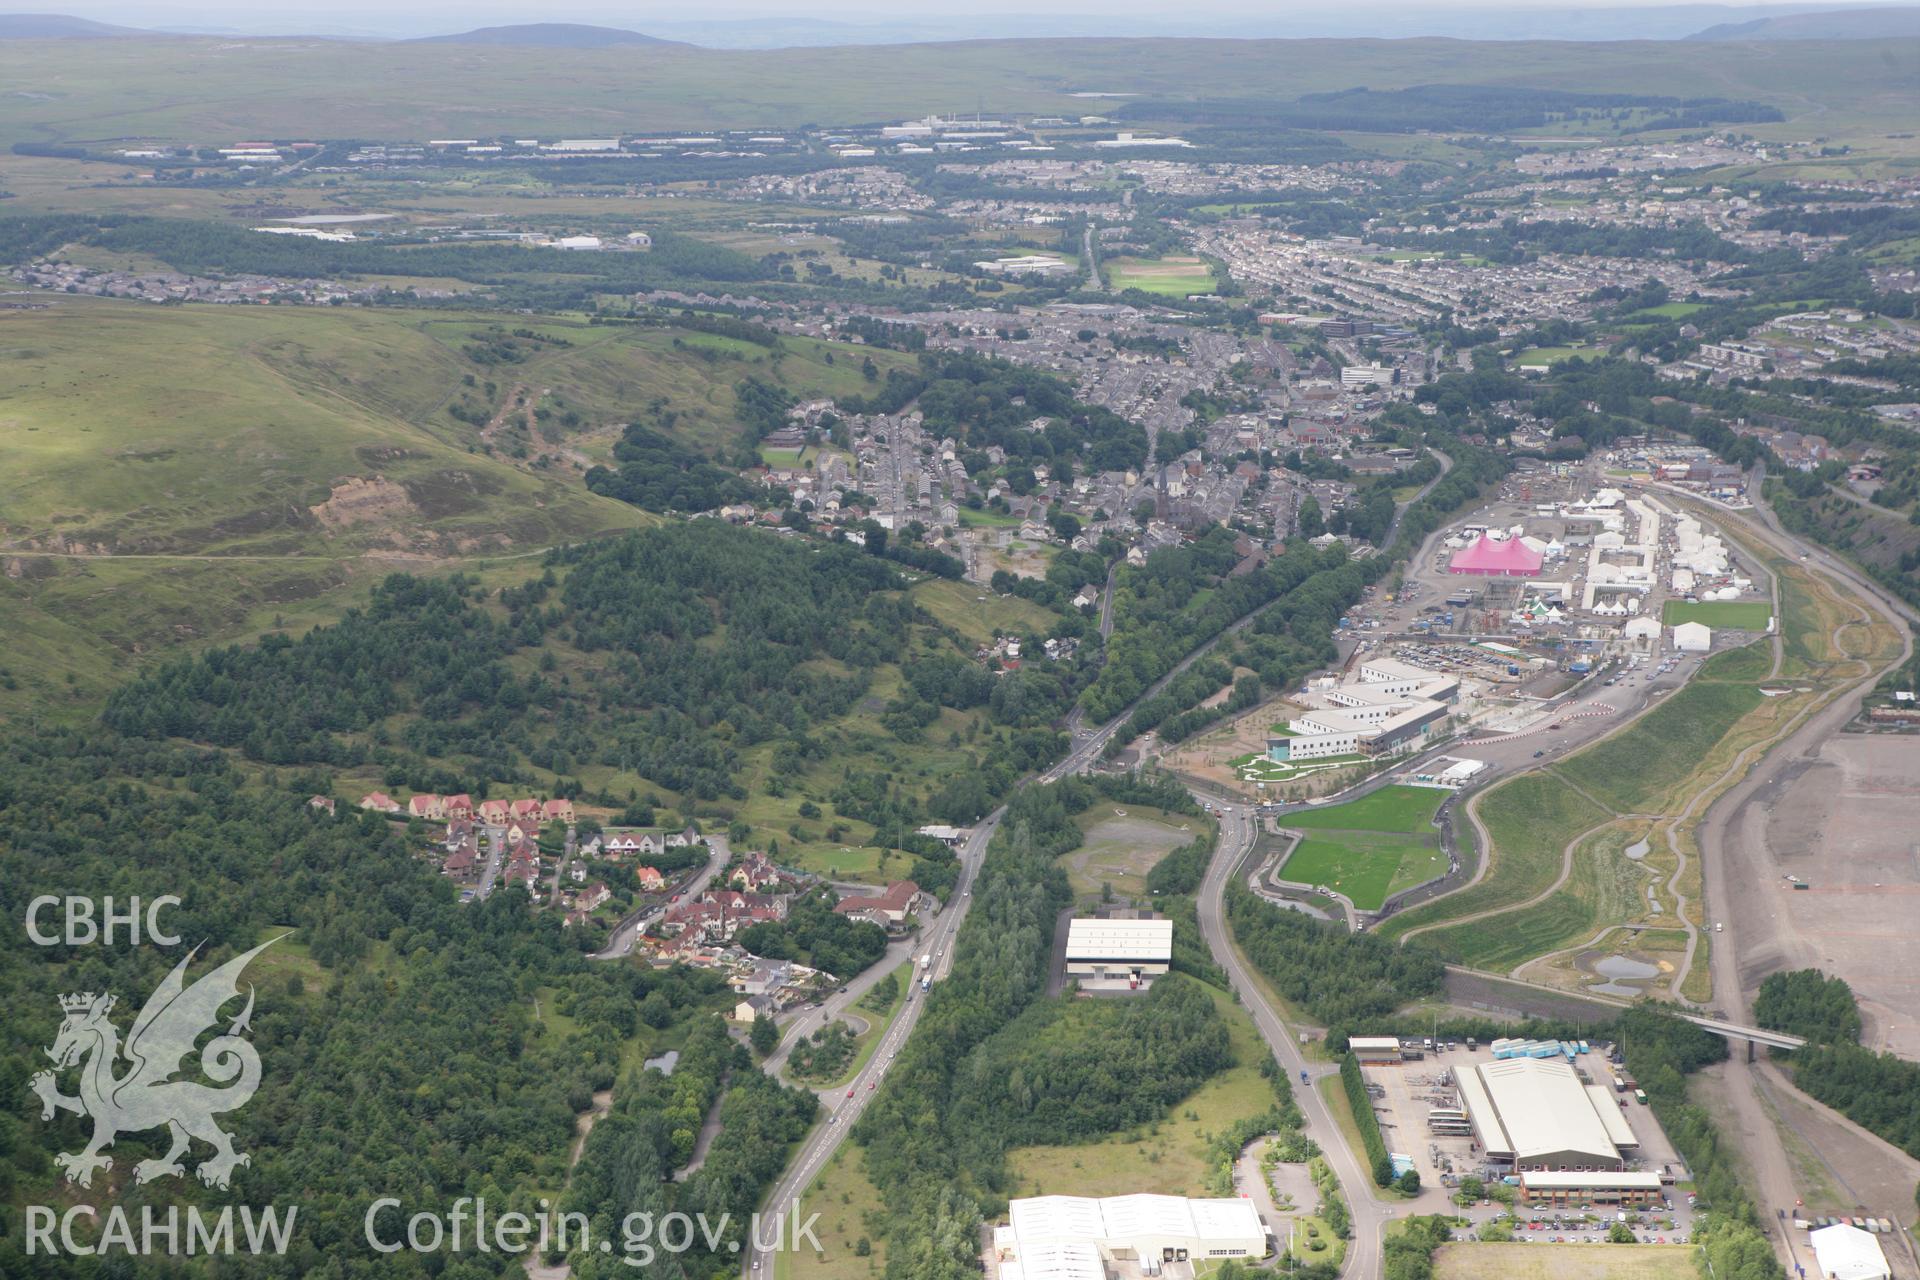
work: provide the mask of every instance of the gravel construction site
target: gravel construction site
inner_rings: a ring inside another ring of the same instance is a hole
[[[1724,909],[1740,921],[1739,952],[1742,985],[1751,991],[1766,972],[1815,966],[1846,980],[1857,995],[1865,1023],[1863,1040],[1869,1047],[1920,1058],[1920,934],[1912,925],[1920,911],[1920,798],[1913,781],[1920,776],[1920,739],[1888,735],[1843,734],[1828,740],[1811,759],[1798,759],[1778,768],[1733,821],[1728,847],[1741,850],[1744,873],[1729,877],[1733,900]]]

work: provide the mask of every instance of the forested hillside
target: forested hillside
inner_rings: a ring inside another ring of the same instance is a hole
[[[635,804],[755,825],[764,841],[866,843],[917,850],[936,884],[951,857],[909,837],[930,815],[964,822],[979,816],[1014,777],[1058,750],[1057,736],[993,694],[961,643],[915,606],[894,563],[848,545],[788,540],[703,520],[553,552],[538,578],[489,592],[460,574],[436,581],[395,575],[335,625],[166,663],[112,695],[104,723],[130,738],[185,740],[231,750],[257,764],[328,769],[351,800],[361,785],[482,795],[512,787],[571,797],[618,812]]]
[[[184,905],[161,920],[201,953],[191,977],[268,938],[279,938],[244,975],[255,994],[251,1035],[265,1072],[253,1103],[221,1119],[250,1161],[233,1182],[244,1203],[300,1205],[294,1244],[280,1274],[400,1277],[436,1274],[435,1261],[411,1254],[375,1258],[363,1245],[362,1219],[373,1191],[431,1205],[482,1192],[530,1208],[530,1188],[560,1183],[576,1115],[648,1046],[669,1045],[731,998],[716,978],[588,963],[552,914],[533,914],[517,888],[466,908],[388,820],[343,808],[336,819],[305,804],[317,777],[289,771],[250,779],[218,753],[99,731],[13,734],[0,791],[0,846],[8,851],[0,907],[19,927],[35,894],[179,895]],[[111,946],[0,948],[0,998],[9,1012],[0,1039],[0,1090],[19,1101],[60,1026],[62,993],[117,992],[128,1021],[181,953],[124,942]],[[60,1205],[68,1198],[52,1155],[82,1149],[92,1126],[70,1114],[46,1124],[24,1103],[0,1111],[8,1199]],[[193,1177],[132,1189],[132,1165],[165,1150],[165,1130],[120,1135],[111,1172],[95,1177],[91,1196],[159,1206],[203,1200]],[[100,1274],[89,1260],[22,1259],[20,1236],[0,1233],[0,1274],[56,1277]],[[205,1192],[214,1212],[231,1197]]]

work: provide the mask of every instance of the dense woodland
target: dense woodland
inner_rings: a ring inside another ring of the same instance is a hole
[[[1439,957],[1417,944],[1400,946],[1371,934],[1354,934],[1301,913],[1273,906],[1236,883],[1227,887],[1227,920],[1247,957],[1273,985],[1278,994],[1326,1026],[1328,1043],[1335,1045],[1406,1004],[1439,992],[1445,969]]]
[[[1106,1053],[1091,1056],[1071,1046],[1022,1045],[1003,1033],[1025,1014],[1050,1026],[1055,1018],[1124,1018],[1126,1008],[1060,1011],[1043,997],[1055,915],[1071,898],[1058,856],[1078,846],[1083,836],[1073,816],[1102,798],[1132,804],[1159,804],[1166,784],[1113,776],[1026,787],[1014,795],[992,842],[955,950],[952,974],[930,991],[921,1020],[853,1134],[865,1148],[867,1170],[882,1196],[890,1275],[899,1280],[958,1280],[977,1273],[977,1234],[983,1211],[995,1209],[1005,1193],[1004,1153],[1010,1144],[1070,1131],[1085,1138],[1134,1114],[1125,1094],[1138,1088],[1166,1096],[1174,1087],[1151,1073],[1166,1071],[1194,1081],[1208,1072],[1214,1034],[1196,999],[1200,990],[1174,979],[1161,998],[1199,1041],[1195,1053],[1159,1040],[1135,1053],[1117,1041],[1101,1040]],[[1081,1119],[1062,1101],[1080,1087],[1099,1105]],[[1020,1068],[1024,1088],[1011,1095],[1012,1071],[997,1077],[1000,1066]]]
[[[94,729],[14,734],[0,789],[0,842],[9,852],[0,905],[17,922],[35,894],[180,895],[185,904],[163,920],[190,945],[201,945],[194,976],[260,941],[285,934],[246,973],[255,995],[251,1034],[265,1071],[257,1097],[222,1121],[252,1160],[233,1183],[241,1201],[301,1206],[291,1253],[260,1275],[477,1277],[505,1274],[500,1260],[375,1257],[364,1246],[360,1221],[374,1188],[416,1204],[446,1204],[461,1195],[486,1194],[502,1207],[530,1208],[530,1187],[559,1185],[576,1115],[616,1079],[627,1044],[681,1038],[731,998],[712,976],[588,963],[552,914],[534,914],[517,888],[464,908],[434,866],[415,857],[400,825],[352,810],[330,818],[305,802],[327,780],[317,773],[271,771],[250,779],[216,753]],[[124,942],[115,945],[0,949],[0,996],[9,1012],[0,1046],[0,1091],[21,1099],[62,1019],[58,995],[85,990],[119,993],[126,1023],[181,953]],[[0,1112],[0,1177],[10,1198],[62,1203],[53,1153],[81,1149],[91,1126],[71,1114],[43,1124],[35,1107]],[[0,1273],[35,1277],[108,1274],[89,1263],[21,1259],[19,1237],[0,1234]],[[190,1178],[119,1191],[121,1204],[230,1203]],[[165,1148],[164,1131],[123,1134],[113,1149],[116,1176]],[[164,1274],[142,1263],[113,1274]],[[244,703],[245,681],[229,685]]]
[[[574,772],[592,763],[626,770],[695,803],[735,803],[746,795],[743,752],[769,742],[780,778],[792,780],[840,749],[829,728],[861,703],[881,667],[931,663],[926,706],[981,707],[987,719],[1015,726],[985,769],[1020,768],[1057,750],[1055,734],[1018,728],[1027,718],[979,697],[980,687],[952,674],[961,648],[913,605],[892,562],[851,546],[780,540],[702,520],[553,552],[541,578],[489,594],[461,575],[431,582],[399,574],[375,588],[366,606],[294,640],[279,636],[161,665],[117,692],[107,703],[105,723],[129,737],[190,739],[280,766],[379,767],[388,785],[484,795],[492,788],[519,785],[580,795]],[[885,775],[866,788],[846,773],[841,813],[907,832],[924,820],[921,795],[903,792]],[[898,728],[909,735],[925,717],[906,716]],[[635,796],[606,795],[600,801],[620,806]]]
[[[1775,972],[1764,979],[1753,1003],[1753,1013],[1758,1025],[1799,1035],[1816,1044],[1851,1044],[1859,1041],[1862,1025],[1855,999],[1846,981],[1828,977],[1817,969]]]
[[[1802,1035],[1810,1046],[1786,1056],[1794,1082],[1811,1096],[1845,1114],[1856,1123],[1912,1154],[1920,1157],[1920,1065],[1890,1053],[1877,1053],[1858,1044],[1864,1025],[1849,984],[1813,969],[1775,972],[1764,980],[1753,1004],[1758,1025]]]

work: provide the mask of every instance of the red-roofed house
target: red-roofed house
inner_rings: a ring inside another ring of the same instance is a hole
[[[839,915],[869,920],[886,928],[904,924],[918,902],[921,893],[917,884],[909,880],[890,883],[884,894],[878,897],[850,897],[841,899],[834,907],[834,912]]]
[[[561,798],[545,801],[542,806],[542,819],[551,822],[555,821],[570,824],[575,820],[573,807],[570,799]]]
[[[473,804],[470,794],[461,793],[445,797],[445,816],[450,819],[457,818],[466,818],[470,819],[473,815]]]
[[[385,793],[376,791],[363,796],[358,803],[361,809],[387,814],[398,813],[402,807]]]
[[[490,799],[480,803],[478,813],[481,820],[493,825],[503,824],[509,815],[510,806],[506,800]]]
[[[310,808],[326,812],[330,816],[336,814],[336,801],[331,797],[320,795],[315,795],[309,798],[308,804]]]
[[[438,820],[444,817],[446,811],[444,798],[436,794],[416,794],[408,801],[408,813],[410,817],[432,820]]]
[[[513,801],[510,807],[510,816],[515,819],[526,819],[538,821],[542,813],[542,804],[537,799],[524,798]]]
[[[636,873],[637,883],[643,892],[656,893],[665,891],[666,879],[656,868],[644,865],[637,868]]]
[[[790,882],[790,877],[773,864],[764,852],[753,851],[745,854],[739,863],[732,867],[728,876],[728,883],[750,891],[761,891],[778,888]]]

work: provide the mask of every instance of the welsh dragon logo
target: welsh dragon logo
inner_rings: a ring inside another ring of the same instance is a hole
[[[138,1183],[185,1174],[180,1160],[195,1138],[213,1147],[215,1153],[197,1166],[196,1174],[206,1185],[227,1189],[234,1169],[250,1163],[250,1157],[233,1149],[232,1137],[215,1123],[214,1115],[239,1109],[255,1094],[262,1075],[258,1052],[241,1034],[248,1029],[254,1001],[250,985],[245,1006],[223,1034],[210,1039],[198,1054],[201,1072],[222,1088],[173,1078],[203,1032],[217,1024],[221,1008],[241,994],[237,982],[246,965],[277,938],[232,959],[188,986],[183,976],[198,947],[181,960],[146,1003],[134,1021],[124,1046],[109,1016],[117,1000],[112,994],[73,994],[60,997],[66,1017],[48,1054],[56,1069],[39,1071],[29,1083],[42,1102],[42,1120],[51,1120],[60,1109],[92,1117],[96,1128],[84,1151],[54,1157],[70,1182],[87,1187],[96,1169],[111,1169],[112,1159],[102,1153],[121,1134],[165,1126],[170,1132],[171,1148],[160,1158],[140,1161],[133,1170]],[[55,1071],[80,1066],[78,1097],[60,1094]],[[114,1074],[122,1056],[129,1065],[123,1074]]]

